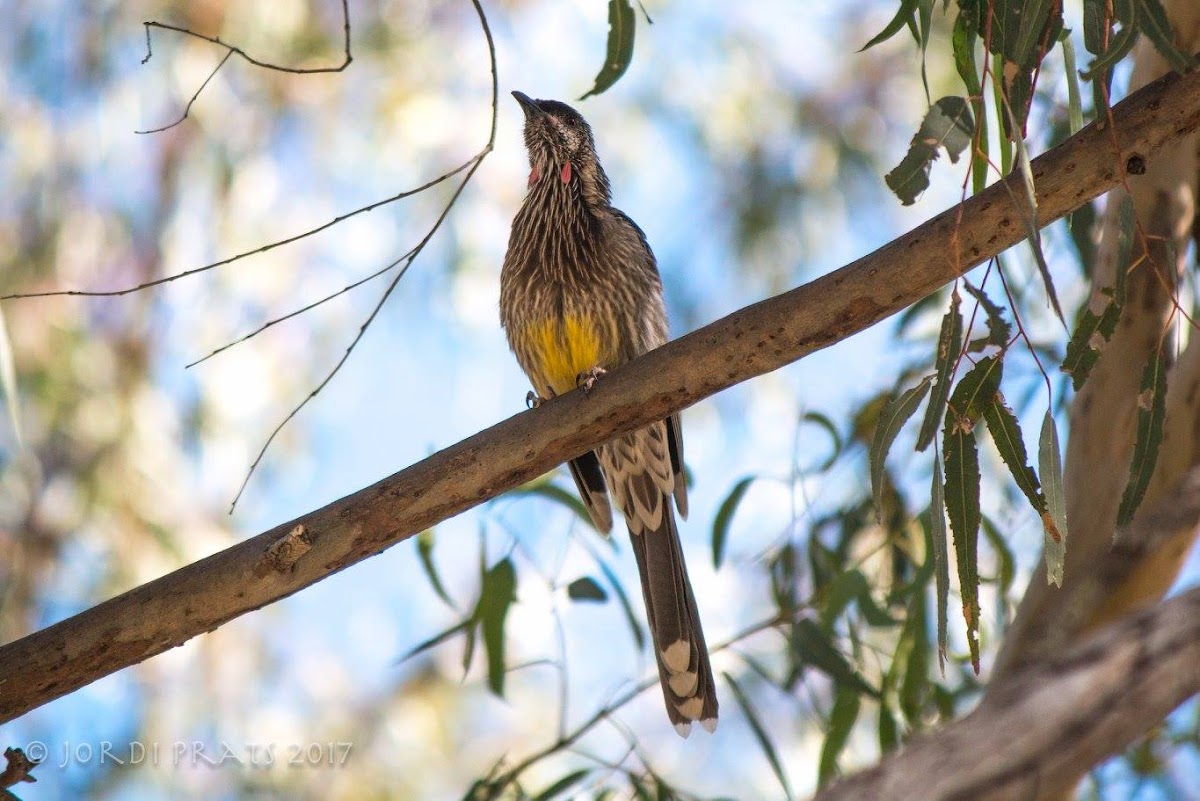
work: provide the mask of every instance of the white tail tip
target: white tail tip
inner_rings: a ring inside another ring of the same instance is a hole
[[[677,723],[673,726],[678,735],[685,739],[689,737],[692,727],[691,722],[686,723]]]
[[[700,725],[710,734],[715,733],[717,726],[717,718],[714,717],[700,721]]]

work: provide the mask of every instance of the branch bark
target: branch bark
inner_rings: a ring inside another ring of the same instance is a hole
[[[1200,519],[1200,469],[1194,469],[1153,505],[1144,505],[1128,526],[1118,530],[1114,543],[1077,582],[1064,584],[1052,626],[1058,647],[1013,673],[994,680],[980,706],[969,715],[924,738],[917,739],[879,765],[829,788],[813,801],[896,799],[1023,801],[1067,795],[1084,773],[1104,758],[1122,750],[1200,688],[1200,588],[1136,616],[1125,617],[1081,645],[1070,645],[1090,626],[1097,603],[1136,574],[1147,555],[1157,552],[1182,529],[1195,528]]]
[[[874,801],[878,799],[924,799],[934,801],[1024,801],[1070,791],[1080,775],[1107,756],[1120,751],[1200,688],[1200,587],[1149,610],[1113,623],[1088,641],[1064,653],[1026,669],[995,687],[974,712],[929,736],[914,740],[882,764],[837,784],[817,796],[816,801]]]
[[[574,392],[487,429],[365,489],[0,648],[0,722],[4,722],[108,674],[162,652],[245,613],[271,603],[543,473],[615,435],[638,428],[747,379],[769,372],[877,323],[1024,238],[1029,211],[1018,204],[1023,192],[997,184],[862,259],[810,283],[736,312],[643,357],[603,379],[588,396]],[[1113,126],[1094,124],[1033,162],[1040,224],[1047,224],[1111,188],[1152,161],[1164,145],[1200,128],[1200,73],[1167,76],[1113,108]],[[308,549],[280,571],[271,561],[272,546],[301,527]]]

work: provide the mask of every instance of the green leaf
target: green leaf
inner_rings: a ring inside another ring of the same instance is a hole
[[[737,482],[722,502],[714,519],[712,535],[712,552],[714,569],[719,569],[723,561],[730,523],[736,510],[754,479],[754,476],[746,476]]]
[[[590,515],[577,495],[544,478],[539,478],[513,489],[509,494],[540,497],[565,507],[590,526],[595,527]]]
[[[1049,408],[1044,418],[1039,438],[1039,464],[1049,515],[1054,528],[1047,528],[1045,551],[1048,581],[1058,586],[1062,585],[1068,529],[1061,455],[1055,421]]]
[[[825,631],[811,619],[802,618],[793,625],[790,644],[793,658],[798,664],[814,667],[827,675],[836,682],[853,688],[858,692],[877,698],[880,694],[850,664],[842,654],[834,647]]]
[[[898,196],[903,205],[911,205],[928,186],[930,169],[941,148],[945,149],[952,162],[956,162],[958,157],[971,143],[975,130],[969,103],[965,98],[951,96],[937,100],[927,113],[905,156],[897,166],[885,176],[886,185]]]
[[[505,663],[505,636],[504,623],[510,607],[515,598],[516,576],[514,565],[510,558],[505,558],[486,572],[475,616],[480,621],[488,668],[488,684],[493,693],[502,698],[506,668]]]
[[[598,559],[599,566],[617,596],[636,644],[637,651],[641,653],[645,646],[645,634],[636,614],[625,591],[616,575],[606,563]]]
[[[1013,142],[1023,138],[1024,127],[1033,95],[1034,84],[1041,61],[1057,39],[1062,27],[1062,3],[1058,0],[993,0],[989,5],[991,26],[990,49],[999,57],[996,72],[1002,83],[1001,90],[1012,112],[1012,116],[1004,118],[1006,131]]]
[[[1122,497],[1118,513],[1117,526],[1123,526],[1129,523],[1141,502],[1154,470],[1162,441],[1165,414],[1166,376],[1169,366],[1166,337],[1150,355],[1144,370],[1137,403],[1136,433],[1129,479]]]
[[[1168,17],[1159,0],[1137,0],[1138,26],[1154,45],[1159,54],[1179,73],[1186,73],[1197,66],[1197,62],[1193,55],[1177,46],[1174,39]]]
[[[595,579],[588,577],[581,577],[571,582],[567,589],[568,596],[571,600],[579,602],[596,602],[603,603],[607,601],[607,594]]]
[[[1028,457],[1019,423],[1015,415],[1005,402],[1003,395],[998,390],[984,410],[984,417],[995,445],[1018,487],[1026,497],[1035,512],[1042,516],[1046,511],[1046,504],[1037,475],[1028,463]]]
[[[1062,46],[1068,93],[1068,130],[1073,137],[1083,126],[1083,117],[1078,73],[1074,48],[1070,36],[1070,30],[1064,30],[1060,36],[1060,42]]]
[[[870,472],[877,523],[883,523],[883,507],[884,473],[886,457],[897,435],[911,416],[916,412],[929,390],[934,376],[926,376],[915,386],[889,401],[877,420],[873,441],[869,453]]]
[[[881,699],[879,705],[878,730],[878,736],[881,752],[885,754],[897,748],[899,744],[899,735],[896,719],[885,694]]]
[[[793,795],[784,770],[776,749],[766,729],[761,722],[753,705],[731,674],[723,672],[723,676],[733,691],[734,696],[747,720],[782,789],[786,798],[791,799]]]
[[[998,392],[1003,370],[1003,359],[999,356],[988,356],[978,361],[958,383],[948,403],[947,424],[954,415],[956,425],[970,429],[979,420]]]
[[[912,728],[920,728],[924,722],[924,699],[933,687],[928,674],[929,645],[928,641],[926,600],[924,593],[916,593],[910,599],[904,628],[899,639],[893,663],[893,670],[900,665],[904,665],[904,678],[900,685],[898,697],[901,711]]]
[[[883,30],[864,45],[858,52],[862,52],[889,39],[901,30],[907,25],[911,24],[915,17],[917,5],[917,0],[901,0],[900,8],[892,19]]]
[[[962,349],[963,321],[960,310],[960,296],[955,291],[951,296],[951,305],[943,319],[937,344],[936,363],[936,380],[916,446],[917,451],[924,451],[932,441],[941,422],[953,379],[953,371]]]
[[[822,747],[819,766],[818,787],[824,787],[838,772],[837,761],[847,742],[857,718],[860,706],[860,696],[850,688],[842,686],[838,688],[830,715],[826,737]]]
[[[977,445],[970,419],[956,412],[956,405],[952,397],[943,434],[943,447],[945,470],[945,500],[956,554],[964,617],[973,666],[978,673],[979,649],[977,635],[979,620],[977,539],[981,516],[979,499],[980,485]],[[954,393],[959,396],[965,377]]]
[[[474,620],[470,619],[460,622],[449,628],[419,643],[397,660],[397,664],[401,664],[415,656],[440,644],[456,634],[468,629],[474,625]]]
[[[591,771],[587,769],[580,769],[561,778],[549,787],[536,796],[532,801],[550,801],[563,793],[564,791],[577,784],[589,775]]]
[[[1110,340],[1121,314],[1121,304],[1112,295],[1101,314],[1097,315],[1089,307],[1085,306],[1067,347],[1061,369],[1065,373],[1071,376],[1073,388],[1077,391],[1084,385],[1102,350]],[[1100,292],[1107,294],[1106,289]]]
[[[939,663],[939,669],[944,677],[947,646],[948,589],[949,588],[947,533],[945,517],[945,500],[940,460],[935,455],[933,466],[933,476],[930,511],[931,517],[930,534],[931,546],[935,577],[937,617],[937,639]]]
[[[841,436],[832,420],[828,416],[818,412],[807,412],[801,416],[801,421],[815,424],[824,430],[831,438],[833,445],[831,453],[824,462],[811,469],[811,472],[824,472],[830,468],[841,454],[844,446]]]
[[[957,16],[952,35],[952,46],[956,68],[971,100],[973,111],[977,121],[976,130],[987,130],[987,117],[975,54],[975,46],[978,36],[978,11],[963,8]],[[988,168],[988,136],[980,136],[972,155],[973,193],[979,193],[985,188]]]
[[[988,333],[987,337],[973,341],[968,348],[968,352],[976,352],[981,351],[989,345],[993,345],[1002,349],[1007,346],[1012,337],[1012,328],[1004,316],[1004,309],[993,301],[982,288],[977,288],[968,281],[964,281],[964,286],[968,293],[974,297],[985,310]]]
[[[1018,152],[1018,162],[1025,196],[1026,210],[1023,216],[1027,231],[1027,239],[1029,243],[1049,300],[1056,315],[1065,325],[1065,319],[1042,247],[1035,186],[1030,157],[1023,138],[1016,135],[1013,139]],[[1013,113],[1010,105],[1006,109],[1011,119]],[[1019,122],[1014,120],[1012,125],[1016,126]],[[1023,118],[1018,124],[1024,125]]]
[[[420,532],[416,538],[418,552],[421,564],[428,581],[439,598],[452,608],[456,608],[445,589],[441,581],[432,557],[435,540],[434,530],[430,528]]]
[[[1015,576],[1015,559],[1011,549],[998,528],[986,515],[982,517],[981,529],[995,553],[999,565],[996,577],[997,591],[1001,599],[1006,597]]]
[[[583,100],[590,96],[600,94],[615,84],[628,68],[633,54],[636,17],[632,6],[628,0],[610,0],[608,6],[609,30],[606,52],[605,62],[595,78],[594,86],[578,99]]]

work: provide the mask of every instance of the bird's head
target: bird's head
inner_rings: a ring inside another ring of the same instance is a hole
[[[574,180],[579,180],[585,197],[607,201],[609,194],[608,181],[600,167],[590,126],[578,112],[564,103],[553,100],[533,99],[521,92],[514,90],[513,95],[525,114],[524,139],[529,156],[531,169],[528,184],[532,187],[541,180],[556,180],[568,185]]]

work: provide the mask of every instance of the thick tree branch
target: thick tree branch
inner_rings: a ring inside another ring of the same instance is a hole
[[[1056,657],[1022,671],[994,688],[974,712],[929,736],[916,739],[881,764],[827,789],[815,801],[874,801],[878,799],[922,799],[926,801],[1026,801],[1069,790],[1092,765],[1121,750],[1200,689],[1200,587],[1150,610],[1114,623],[1089,640]]]
[[[747,379],[769,372],[877,323],[1022,239],[1027,211],[1014,205],[1021,193],[996,185],[856,262],[804,286],[746,308],[669,344],[606,376],[588,396],[573,392],[494,426],[350,496],[0,648],[0,722],[11,719],[98,678],[162,652],[242,614],[279,599],[539,475],[616,434],[635,429]],[[1047,224],[1121,182],[1130,167],[1141,171],[1167,143],[1200,128],[1200,73],[1169,76],[1128,98],[1113,110],[1114,128],[1094,124],[1033,162],[1040,220]],[[300,524],[312,546],[282,572],[269,566],[268,551]]]

